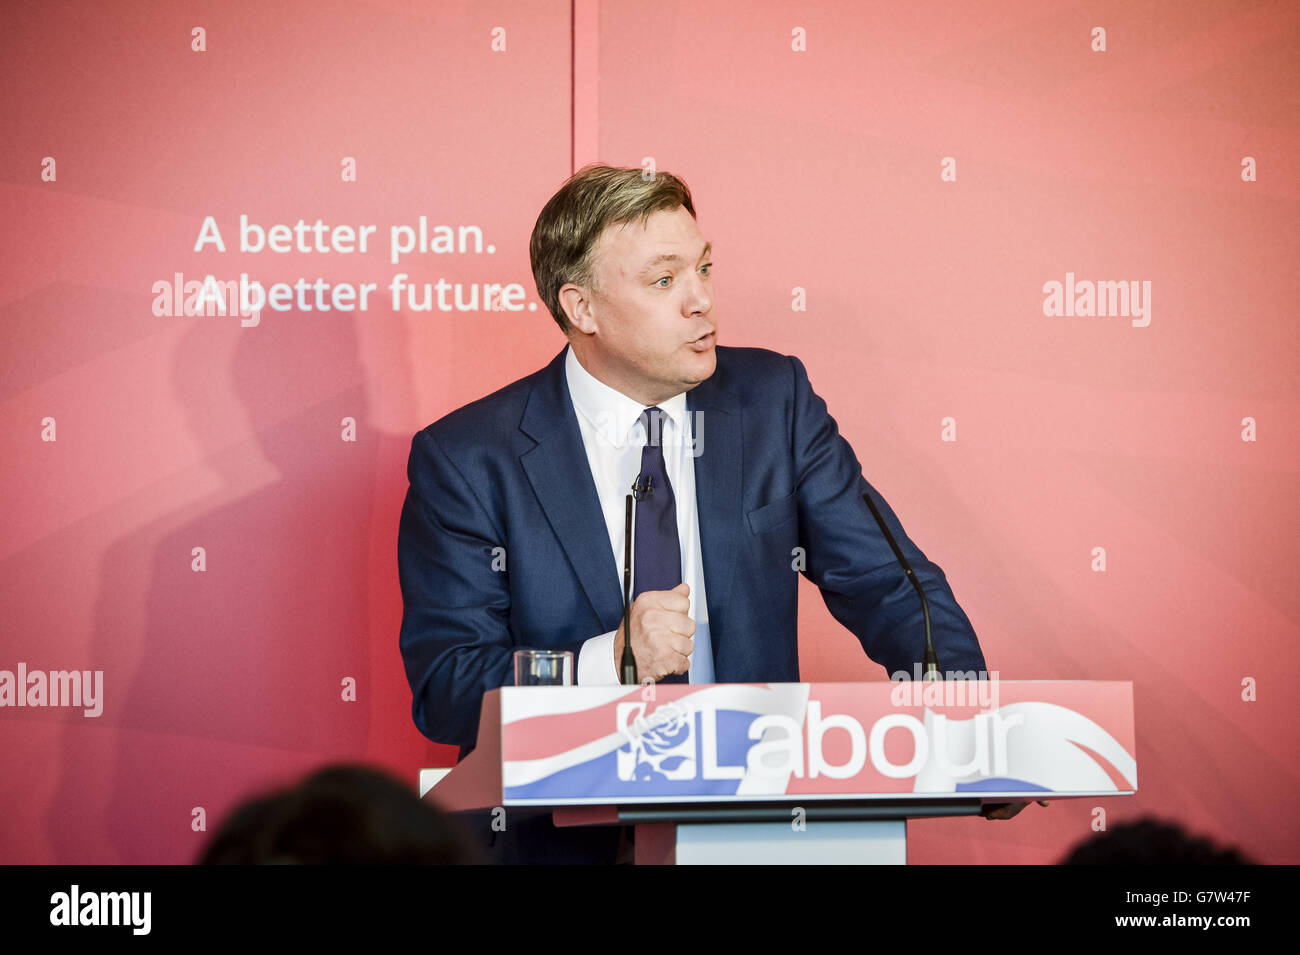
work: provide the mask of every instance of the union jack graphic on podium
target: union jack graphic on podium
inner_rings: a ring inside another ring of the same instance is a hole
[[[810,799],[932,797],[963,793],[1013,797],[1129,794],[1138,789],[1130,682],[957,681],[938,683],[664,685],[653,687],[506,687],[501,691],[503,782],[507,803],[587,802],[620,803],[802,797]]]

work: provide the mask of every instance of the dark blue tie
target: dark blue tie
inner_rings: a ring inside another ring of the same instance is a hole
[[[643,450],[640,474],[637,480],[638,494],[635,514],[633,599],[647,591],[670,591],[682,582],[681,558],[674,493],[667,474],[662,445],[665,414],[661,408],[651,407],[642,412],[641,421],[646,430],[647,442]],[[660,683],[689,683],[686,673],[665,676]]]

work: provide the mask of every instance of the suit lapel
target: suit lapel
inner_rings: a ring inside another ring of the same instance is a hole
[[[715,662],[718,655],[719,638],[726,632],[726,613],[735,574],[737,550],[744,525],[741,496],[742,482],[742,408],[731,393],[725,390],[722,365],[725,349],[718,349],[718,371],[687,394],[687,406],[696,441],[695,474],[697,508],[705,583]]]
[[[564,375],[564,350],[545,369],[530,396],[519,427],[539,444],[522,455],[520,461],[554,533],[561,544],[602,627],[614,629],[621,617],[623,602],[619,568],[615,564],[601,507]]]

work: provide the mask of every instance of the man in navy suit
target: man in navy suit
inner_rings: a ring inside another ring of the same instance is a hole
[[[862,498],[871,493],[928,596],[937,655],[944,670],[983,674],[985,663],[975,633],[938,567],[908,539],[892,510],[864,480],[859,463],[797,359],[761,349],[720,347],[708,242],[699,230],[687,185],[671,174],[596,166],[577,172],[542,209],[529,247],[538,292],[569,341],[547,367],[446,416],[414,437],[399,537],[400,574],[405,609],[400,639],[418,729],[435,741],[473,748],[483,693],[513,681],[512,653],[519,648],[570,649],[577,660],[577,683],[615,683],[624,642],[622,576],[624,495],[632,481],[657,473],[657,525],[636,528],[637,569],[659,561],[652,588],[638,587],[630,613],[630,639],[641,678],[720,682],[798,682],[797,571],[817,584],[830,611],[889,673],[912,672],[925,647],[921,604]],[[555,862],[607,857],[610,832],[555,830],[546,822],[523,838],[555,850],[531,857]]]

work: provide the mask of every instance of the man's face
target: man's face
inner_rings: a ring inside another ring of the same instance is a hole
[[[691,214],[682,206],[673,211],[656,211],[643,224],[636,222],[608,226],[596,244],[593,267],[595,284],[573,334],[575,351],[587,369],[611,387],[651,406],[692,388],[712,375],[716,367],[716,327],[709,247]]]

